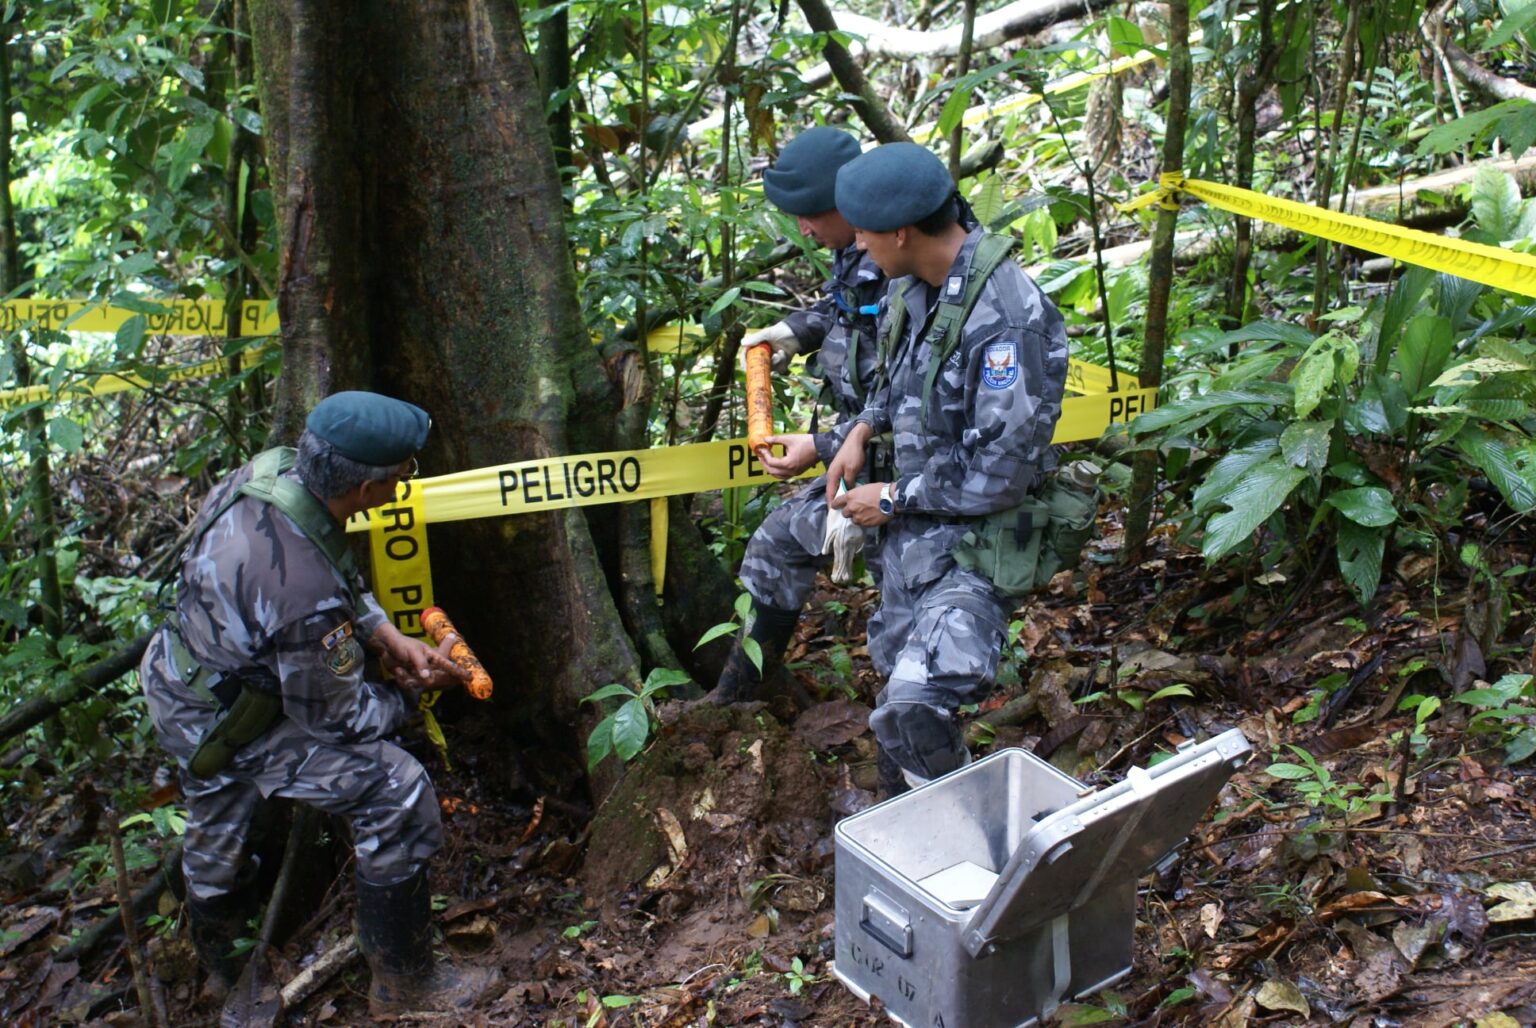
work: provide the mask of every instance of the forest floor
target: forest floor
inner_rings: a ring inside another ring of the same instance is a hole
[[[966,721],[976,755],[1022,746],[1090,785],[1105,786],[1184,742],[1239,728],[1254,750],[1169,865],[1139,880],[1131,973],[1111,988],[1059,1008],[1047,1024],[1536,1025],[1536,780],[1530,762],[1503,763],[1532,717],[1517,709],[1475,723],[1455,694],[1531,669],[1532,624],[1523,608],[1501,614],[1506,597],[1467,587],[1412,555],[1399,564],[1368,615],[1330,582],[1214,578],[1199,558],[1161,539],[1159,555],[1129,572],[1110,562],[1119,540],[1099,540],[1094,562],[1018,612],[997,693]],[[833,978],[834,823],[876,802],[868,707],[877,685],[860,642],[874,591],[826,587],[800,624],[789,666],[822,702],[794,717],[774,703],[724,708],[667,704],[655,741],[590,822],[568,796],[532,803],[527,783],[491,773],[500,740],[477,737],[473,724],[449,725],[453,768],[430,756],[449,841],[433,866],[446,945],[463,960],[501,967],[503,986],[475,1012],[439,1023],[584,1026],[873,1025],[890,1023]],[[81,815],[81,785],[57,780],[5,793],[11,853],[40,854],[26,880],[8,862],[0,921],[0,1022],[141,1024],[121,943],[72,962],[58,952],[70,935],[110,911],[109,876],[80,877]],[[195,961],[174,932],[175,905],[162,898],[158,936],[147,947],[172,1024],[216,1023],[217,1011],[196,989]],[[350,875],[342,875],[266,965],[281,983],[350,932]],[[365,1023],[366,971],[356,960],[274,1024]]]

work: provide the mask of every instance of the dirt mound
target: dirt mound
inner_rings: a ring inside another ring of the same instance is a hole
[[[754,914],[765,916],[771,899],[774,910],[810,913],[821,906],[828,893],[831,811],[815,758],[807,746],[761,706],[697,707],[671,709],[651,749],[631,767],[602,806],[592,826],[581,878],[588,904],[600,907],[606,920],[637,911],[663,914],[663,920],[696,920],[689,911],[750,930]]]

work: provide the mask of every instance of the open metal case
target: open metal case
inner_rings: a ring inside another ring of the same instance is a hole
[[[1122,782],[1095,792],[1023,749],[1007,749],[840,822],[836,829],[836,950],[834,974],[861,999],[879,998],[894,1021],[910,1028],[1012,1028],[1033,1023],[1064,1001],[1108,986],[1131,970],[1137,879],[1176,847],[1212,803],[1229,776],[1245,763],[1251,748],[1241,732],[1232,729],[1204,743],[1185,743],[1175,755],[1147,769],[1133,768]]]

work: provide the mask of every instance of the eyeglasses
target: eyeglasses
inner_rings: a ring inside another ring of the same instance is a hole
[[[419,465],[417,459],[414,455],[409,458],[404,471],[393,471],[381,481],[388,481],[405,482],[414,479],[419,471]]]

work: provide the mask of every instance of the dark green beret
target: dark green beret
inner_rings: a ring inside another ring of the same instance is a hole
[[[851,226],[868,231],[888,232],[919,221],[938,210],[955,193],[955,185],[945,164],[927,148],[913,143],[891,143],[877,147],[843,166],[838,172],[836,182],[836,206]]]
[[[430,418],[423,409],[404,401],[369,392],[343,391],[326,397],[313,408],[306,421],[306,430],[330,444],[344,456],[358,462],[377,467],[390,467],[402,463],[424,445],[430,426]]]
[[[861,146],[851,134],[833,127],[817,126],[802,132],[784,147],[773,167],[763,172],[764,192],[775,206],[791,215],[812,216],[835,208],[835,182],[838,169],[861,155]]]

